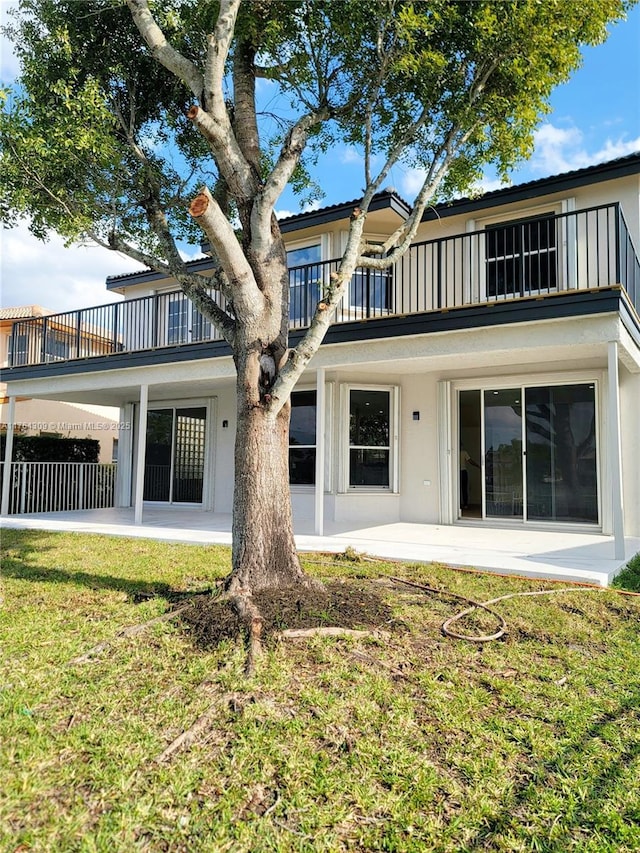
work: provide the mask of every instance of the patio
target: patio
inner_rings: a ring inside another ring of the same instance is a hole
[[[614,558],[614,538],[596,533],[571,530],[552,531],[518,527],[486,527],[469,523],[454,526],[398,523],[361,528],[327,522],[324,537],[313,535],[313,520],[301,520],[296,523],[296,542],[300,552],[342,552],[348,547],[380,558],[408,562],[437,562],[452,566],[545,579],[589,583],[606,586],[628,559],[640,550],[640,538],[625,539],[625,560]],[[75,512],[4,516],[1,520],[3,528],[25,528],[134,537],[195,544],[231,544],[231,516],[206,512],[190,508],[144,507],[143,525],[135,525],[133,508],[85,510]]]

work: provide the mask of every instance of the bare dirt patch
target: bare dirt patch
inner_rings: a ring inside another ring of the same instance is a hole
[[[253,599],[263,619],[262,636],[267,638],[287,629],[307,629],[334,626],[342,628],[371,630],[382,629],[389,631],[401,629],[403,624],[395,619],[389,604],[382,599],[380,592],[372,583],[360,579],[351,581],[332,581],[325,584],[324,590],[292,588],[286,588],[262,592],[255,595]],[[181,620],[196,645],[203,649],[216,648],[224,639],[234,639],[243,635],[244,626],[229,601],[219,601],[213,596],[198,596],[181,615]]]

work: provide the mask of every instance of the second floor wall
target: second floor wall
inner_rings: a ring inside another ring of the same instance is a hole
[[[386,270],[357,270],[334,319],[341,323],[413,314],[622,286],[637,311],[640,306],[640,269],[636,249],[640,241],[640,155],[631,160],[632,170],[626,175],[596,180],[599,172],[589,169],[590,182],[550,182],[554,192],[541,192],[539,187],[512,188],[474,200],[459,200],[426,215],[413,244],[401,260]],[[197,311],[173,281],[150,272],[110,278],[108,288],[125,296],[124,301],[15,323],[12,334],[10,360],[14,366],[96,356],[221,339],[215,328]],[[342,205],[284,220],[281,225],[288,249],[291,327],[295,329],[308,325],[346,241],[350,205]],[[402,201],[387,192],[367,220],[366,235],[375,241],[394,231],[406,213]],[[214,262],[204,257],[192,265],[205,275]]]

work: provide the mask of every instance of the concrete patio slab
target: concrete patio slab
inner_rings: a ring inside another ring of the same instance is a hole
[[[296,521],[296,541],[299,551],[341,553],[348,547],[380,558],[405,562],[436,562],[453,566],[529,577],[588,583],[606,586],[632,556],[640,550],[640,538],[625,539],[626,551],[624,560],[614,558],[614,538],[596,533],[571,530],[554,531],[517,527],[493,527],[465,524],[451,526],[401,523],[356,528],[334,522],[325,524],[325,536],[314,536],[312,521]],[[231,544],[231,516],[187,508],[145,507],[142,525],[135,525],[133,510],[128,508],[11,516],[0,518],[1,527],[93,533],[196,544]]]

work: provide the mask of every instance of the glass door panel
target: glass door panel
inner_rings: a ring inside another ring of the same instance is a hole
[[[205,462],[206,428],[206,407],[169,409],[149,410],[147,418],[147,435],[143,500],[170,503],[202,503]]]
[[[482,437],[481,390],[466,390],[460,392],[459,397],[459,513],[462,518],[482,518],[482,478],[478,463],[482,458]]]
[[[206,407],[177,409],[175,413],[175,443],[172,498],[173,502],[202,503],[205,459],[206,417]]]
[[[526,388],[527,507],[529,519],[569,522],[598,523],[597,496],[595,385],[586,385]]]
[[[144,485],[143,500],[167,502],[170,500],[173,425],[173,409],[163,409],[148,411],[147,425]]]
[[[484,391],[484,449],[485,471],[485,513],[487,517],[514,518],[523,518],[522,414],[521,389],[488,390]]]

